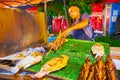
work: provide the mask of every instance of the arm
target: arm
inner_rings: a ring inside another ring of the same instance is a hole
[[[83,18],[82,21],[75,25],[69,28],[62,33],[64,37],[65,36],[66,37],[69,33],[70,32],[74,30],[81,29],[85,28],[88,24],[88,20],[89,22],[88,18]]]
[[[74,26],[71,27],[59,34],[57,38],[52,44],[48,44],[49,47],[51,47],[51,49],[58,50],[58,48],[62,45],[63,45],[66,40],[65,40],[69,33],[69,32],[77,29],[81,29],[87,26],[88,24],[88,18],[83,18],[81,22],[80,22]],[[48,54],[49,54],[49,53],[48,52]]]
[[[74,31],[72,30],[82,29],[88,25],[88,18],[84,18],[82,21],[75,25],[69,28],[69,30]]]

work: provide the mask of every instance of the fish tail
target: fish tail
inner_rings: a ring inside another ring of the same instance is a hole
[[[47,74],[48,74],[48,73],[44,71],[39,71],[41,72],[36,73],[34,76],[38,78],[42,78],[43,77]]]
[[[19,71],[19,68],[15,67],[14,66],[11,70],[11,72],[15,74],[16,73]]]
[[[24,69],[25,69],[32,65],[33,64],[29,64],[25,66]]]

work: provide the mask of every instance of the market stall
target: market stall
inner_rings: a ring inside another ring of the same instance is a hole
[[[91,58],[90,59],[90,63],[91,65],[96,62],[95,56],[93,55],[91,51],[91,47],[95,44],[95,42],[85,41],[80,40],[68,39],[68,40],[63,46],[62,45],[58,51],[56,51],[52,50],[49,54],[50,55],[45,56],[47,55],[43,55],[44,59],[43,57],[42,61],[37,64],[32,66],[27,69],[22,70],[21,73],[22,75],[22,71],[25,72],[23,71],[28,71],[29,74],[25,74],[29,76],[30,73],[29,72],[33,73],[32,74],[36,72],[39,72],[41,68],[45,63],[53,58],[57,57],[61,57],[61,55],[65,55],[69,56],[69,60],[66,66],[67,67],[63,67],[65,68],[59,70],[46,75],[47,78],[51,78],[52,75],[53,78],[68,79],[77,80],[83,67],[83,65],[87,57]],[[103,55],[103,60],[105,63],[107,55],[110,53],[109,44],[101,43],[99,44],[102,44],[104,46],[105,52],[104,57]],[[54,67],[57,65],[52,66]],[[58,65],[60,65],[59,63]],[[10,72],[9,74],[11,74]],[[75,44],[72,44],[73,43]]]
[[[119,79],[119,71],[120,66],[118,65],[116,69],[116,64],[111,60],[114,58],[119,60],[119,58],[114,55],[110,56],[111,51],[110,45],[107,43],[99,42],[95,42],[84,40],[79,40],[67,38],[63,36],[61,36],[61,31],[58,31],[59,33],[54,41],[49,41],[48,43],[48,37],[46,25],[46,16],[44,13],[38,12],[32,13],[30,10],[29,13],[26,11],[18,9],[8,9],[0,8],[1,16],[0,20],[2,23],[0,27],[1,27],[0,40],[0,47],[1,53],[8,54],[1,57],[0,58],[0,80],[4,79],[8,79],[15,80],[15,79],[20,80],[45,80],[43,79],[52,80],[94,80],[92,79],[99,80],[115,80]],[[31,4],[35,1],[33,0],[28,1],[27,0],[20,2],[22,0],[14,0],[18,3],[24,3],[24,1],[25,1],[25,4]],[[34,0],[36,1],[34,4],[40,2],[40,0]],[[8,2],[4,2],[1,4],[8,4]]]

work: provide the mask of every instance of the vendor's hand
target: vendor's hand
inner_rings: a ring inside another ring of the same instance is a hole
[[[65,38],[69,35],[70,29],[66,29],[68,30],[63,31],[61,35],[61,37],[65,37]]]
[[[70,31],[70,29],[68,29],[64,31],[61,33],[61,31],[55,41],[51,42],[47,44],[47,47],[55,50],[58,50],[60,46],[61,47],[64,43],[65,41],[66,43],[66,38],[68,35]]]

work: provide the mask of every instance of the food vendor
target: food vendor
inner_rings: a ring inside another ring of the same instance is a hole
[[[71,6],[69,9],[69,14],[71,18],[72,18],[74,22],[73,21],[72,27],[69,28],[62,33],[64,37],[65,35],[65,38],[68,34],[68,33],[72,31],[73,36],[75,39],[88,40],[93,41],[93,30],[91,25],[90,18],[88,14],[82,14],[81,15],[80,10],[78,6]]]

